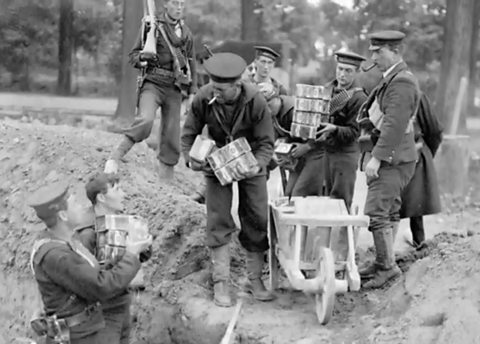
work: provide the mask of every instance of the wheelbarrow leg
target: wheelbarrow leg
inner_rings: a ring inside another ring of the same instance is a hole
[[[352,291],[356,291],[360,290],[361,285],[361,281],[357,266],[355,260],[355,254],[354,233],[353,226],[348,226],[347,228],[348,246],[348,250],[346,266],[346,272],[349,288]]]
[[[269,205],[268,229],[269,251],[268,250],[269,273],[269,281],[271,290],[273,291],[278,288],[279,270],[279,263],[278,259],[276,255],[277,245],[277,237],[275,223],[272,210]]]

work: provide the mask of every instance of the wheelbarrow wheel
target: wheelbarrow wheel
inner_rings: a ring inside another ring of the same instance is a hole
[[[335,300],[335,267],[333,254],[330,248],[324,247],[319,247],[319,255],[317,271],[317,275],[321,278],[323,286],[323,292],[315,294],[316,311],[319,322],[323,325],[327,324],[330,320],[332,316]]]

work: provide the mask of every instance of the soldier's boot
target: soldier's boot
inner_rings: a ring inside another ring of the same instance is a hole
[[[161,162],[159,162],[158,172],[160,180],[161,181],[169,181],[173,180],[174,176],[174,166],[172,165],[168,165]]]
[[[274,299],[274,295],[269,291],[266,288],[262,280],[263,260],[264,255],[263,252],[247,252],[247,257],[246,261],[247,273],[248,281],[245,286],[245,291],[251,293],[256,300],[263,301],[270,301]]]
[[[212,277],[214,286],[213,287],[213,298],[214,302],[217,306],[224,307],[230,307],[233,305],[232,300],[230,294],[229,282],[230,272],[230,260],[229,245],[223,245],[223,246],[212,248]]]
[[[373,230],[372,233],[374,241],[374,245],[376,250],[376,259],[372,262],[370,262],[359,268],[359,274],[362,280],[363,279],[369,279],[373,278],[378,269],[378,268],[381,263],[383,259],[382,254],[384,254],[383,252],[378,250],[378,246],[376,242],[375,241],[375,235]]]
[[[388,281],[401,275],[402,273],[399,267],[396,265],[393,247],[393,228],[391,227],[385,229],[372,231],[373,233],[377,256],[380,255],[377,265],[377,270],[373,278],[366,282],[363,286],[365,289],[376,288],[380,288],[385,285]]]

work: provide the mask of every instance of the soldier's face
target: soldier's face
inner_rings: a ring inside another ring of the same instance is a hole
[[[270,74],[274,66],[275,61],[272,59],[265,56],[260,56],[256,58],[255,62],[256,72],[260,77],[265,78],[269,77]]]
[[[120,212],[124,210],[124,204],[125,194],[121,187],[119,183],[108,186],[107,192],[103,195],[102,200],[105,207],[113,212]]]
[[[185,7],[185,0],[167,0],[165,4],[165,9],[168,15],[172,18],[176,20],[182,19],[184,11]]]
[[[384,46],[379,49],[372,51],[372,55],[371,57],[372,61],[376,64],[379,70],[383,72],[387,71],[395,62],[395,53],[386,46]]]
[[[85,221],[86,219],[86,211],[77,198],[74,194],[70,194],[67,200],[67,210],[60,212],[64,216],[59,216],[62,220],[68,223],[72,226],[76,226]]]
[[[221,104],[224,103],[231,103],[238,98],[239,91],[239,87],[237,82],[229,83],[220,83],[213,81],[211,81],[213,88],[213,93],[216,98],[216,101]]]
[[[337,63],[336,72],[336,78],[340,87],[345,88],[351,85],[354,81],[357,70],[355,66],[347,64],[341,63]]]

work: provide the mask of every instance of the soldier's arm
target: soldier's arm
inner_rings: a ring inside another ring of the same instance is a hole
[[[266,167],[272,158],[273,154],[274,135],[273,130],[273,126],[270,112],[267,105],[266,101],[262,95],[258,94],[255,97],[254,102],[259,102],[254,104],[253,109],[256,113],[252,114],[255,120],[253,124],[253,136],[256,143],[256,147],[252,147],[253,153],[261,168]]]
[[[357,121],[357,116],[362,104],[366,101],[367,97],[363,91],[357,91],[347,103],[344,112],[348,117],[346,120],[345,125],[338,126],[335,134],[336,140],[339,144],[349,144],[353,142],[358,138],[359,134],[359,129]]]
[[[288,92],[286,88],[281,84],[279,84],[279,95],[288,95]]]
[[[382,102],[385,104],[383,122],[379,138],[373,149],[372,154],[377,159],[389,162],[395,151],[401,143],[408,125],[410,119],[416,107],[417,97],[417,91],[416,86],[412,80],[404,77],[396,77],[390,84],[386,91]]]
[[[140,259],[127,251],[123,257],[118,263],[109,270],[102,270],[97,267],[92,267],[88,262],[66,246],[65,247],[49,251],[45,256],[41,264],[44,271],[51,278],[53,282],[61,286],[75,294],[89,301],[104,301],[120,294],[126,289],[140,268]]]
[[[136,68],[143,68],[140,64],[140,55],[142,48],[142,43],[143,39],[142,34],[142,28],[140,28],[131,51],[129,54],[129,61],[132,66]]]
[[[197,135],[201,134],[205,124],[204,108],[205,104],[202,102],[202,98],[200,94],[197,94],[194,98],[191,106],[191,110],[187,112],[187,116],[184,124],[181,139],[181,147],[184,158],[186,163],[190,162],[189,161],[189,153],[195,139]]]

